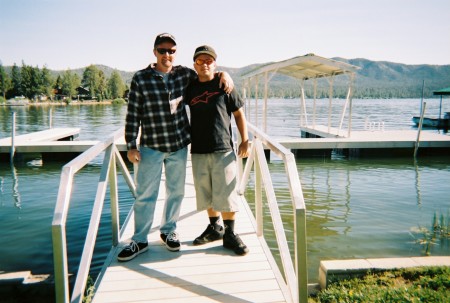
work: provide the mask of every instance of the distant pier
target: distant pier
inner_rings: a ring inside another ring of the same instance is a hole
[[[352,131],[351,137],[346,137],[336,129],[320,125],[313,127],[300,127],[302,137],[278,139],[279,143],[293,152],[296,157],[330,157],[332,152],[348,157],[380,157],[413,156],[418,137],[417,130],[394,130],[384,131],[380,130]],[[15,158],[20,161],[30,158],[42,157],[42,161],[69,161],[101,141],[93,140],[76,140],[80,132],[80,128],[53,128],[46,130],[15,136],[14,141],[14,148]],[[444,133],[422,132],[418,142],[418,154],[428,156],[450,155],[450,136]],[[0,159],[5,162],[10,158],[11,150],[11,137],[0,139]],[[123,137],[115,143],[120,152],[126,152],[127,148]]]
[[[30,158],[41,157],[43,161],[69,161],[90,148],[101,141],[93,140],[76,140],[79,136],[80,132],[80,128],[53,128],[45,130],[14,136],[13,141],[11,137],[0,139],[0,160],[5,161],[10,159],[11,152],[14,152],[14,158],[18,160],[26,160]],[[117,144],[119,151],[126,151],[126,145],[123,137]],[[12,143],[14,148],[12,150]]]
[[[417,130],[388,130],[390,131],[378,130],[352,131],[350,137],[346,137],[345,134],[337,129],[321,125],[317,125],[314,127],[300,127],[302,138],[279,139],[279,143],[288,148],[298,157],[317,156],[330,156],[333,151],[345,156],[356,157],[366,157],[375,156],[379,157],[412,156],[417,143],[419,155],[450,155],[450,136],[442,133],[426,132],[421,132],[419,139]]]

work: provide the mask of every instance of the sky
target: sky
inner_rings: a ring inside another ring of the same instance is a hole
[[[24,64],[58,70],[82,68],[94,64],[102,64],[119,70],[132,72],[144,68],[155,60],[152,49],[156,35],[167,31],[176,37],[178,52],[174,63],[192,67],[192,56],[196,47],[206,44],[214,47],[218,55],[217,62],[218,66],[239,68],[258,63],[276,62],[311,53],[328,58],[339,57],[347,59],[363,58],[375,61],[387,61],[414,65],[421,64],[450,65],[450,0],[224,0],[220,1],[180,0],[18,0],[0,0],[0,63],[4,66]]]

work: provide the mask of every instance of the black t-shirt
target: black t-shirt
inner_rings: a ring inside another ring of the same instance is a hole
[[[228,96],[219,86],[219,78],[215,77],[213,80],[206,82],[195,81],[189,85],[186,91],[184,102],[190,107],[191,119],[191,153],[202,153],[225,152],[233,150],[231,125],[231,116],[232,112],[236,111],[245,104],[235,89]]]

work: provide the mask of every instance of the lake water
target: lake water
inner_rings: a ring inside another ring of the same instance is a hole
[[[328,259],[423,256],[423,248],[414,241],[422,236],[410,231],[418,226],[430,227],[435,212],[450,218],[450,155],[413,159],[413,157],[391,158],[387,155],[378,158],[348,159],[336,155],[330,158],[297,159],[297,165],[307,208],[307,229],[309,276],[310,283],[317,282],[319,261]],[[58,190],[61,168],[65,163],[43,163],[38,159],[26,162],[16,162],[13,167],[8,163],[0,163],[0,227],[3,244],[0,248],[0,272],[31,270],[35,274],[53,273],[51,225]],[[65,106],[9,107],[0,106],[0,139],[11,135],[11,111],[16,110],[16,135],[46,129],[50,126],[49,116],[53,127],[81,127],[80,140],[99,140],[124,126],[126,106],[101,105]],[[70,262],[68,271],[76,273],[98,181],[101,162],[100,157],[76,175],[67,227]],[[353,100],[353,129],[363,129],[367,121],[383,123],[385,129],[413,129],[411,118],[419,113],[420,99],[391,100]],[[299,99],[283,100],[275,99],[268,102],[268,134],[274,137],[297,137],[299,133]],[[291,249],[292,247],[292,215],[283,163],[275,158],[271,160],[270,169]],[[108,199],[99,232],[91,274],[95,276],[111,246],[108,203]],[[119,194],[122,223],[134,201],[124,181],[119,176]],[[326,124],[328,100],[318,100],[316,124]],[[431,255],[450,255],[449,241],[445,240],[432,246]],[[427,100],[426,115],[439,115],[439,99]],[[334,100],[333,127],[340,117],[337,111],[343,100]],[[276,241],[268,223],[266,235],[270,247]],[[443,102],[443,112],[450,111],[450,102]],[[254,117],[254,104],[248,107],[249,116]],[[251,202],[253,193],[249,192],[245,195]],[[307,107],[310,113],[311,104],[310,100]]]

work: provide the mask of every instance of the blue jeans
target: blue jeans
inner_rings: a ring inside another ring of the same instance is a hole
[[[134,204],[135,232],[132,239],[138,242],[148,242],[147,237],[153,223],[155,208],[158,196],[162,173],[163,164],[165,168],[166,186],[165,204],[159,232],[167,234],[176,230],[176,225],[179,217],[182,201],[184,197],[187,155],[187,147],[175,152],[166,153],[144,147],[140,147],[141,160],[138,166],[136,192],[136,198]]]

